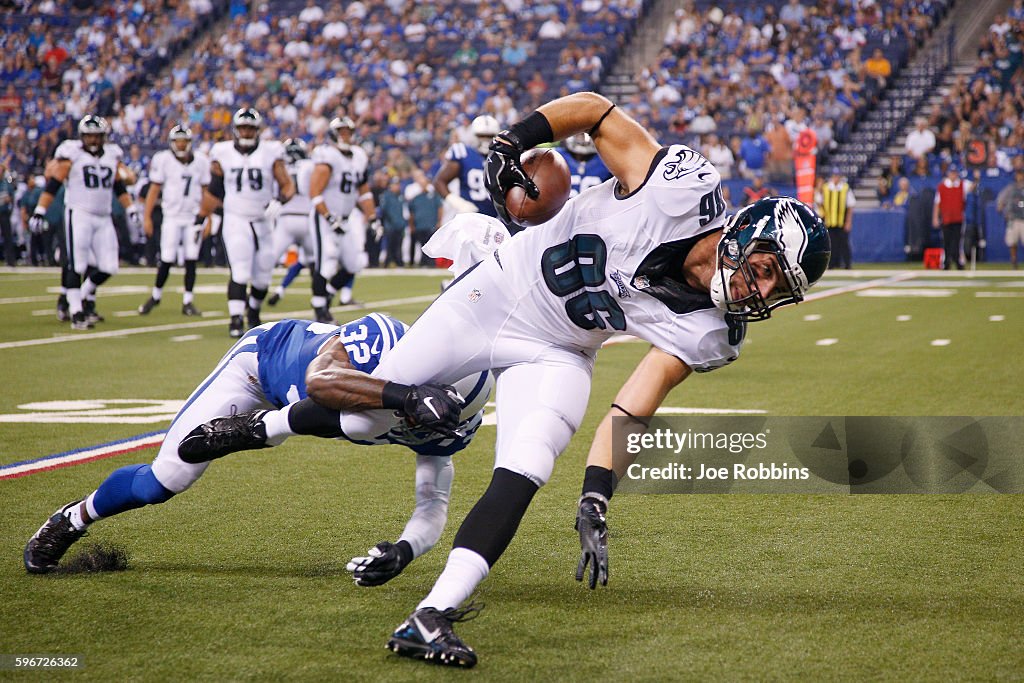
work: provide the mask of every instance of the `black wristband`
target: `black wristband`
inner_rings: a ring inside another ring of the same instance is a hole
[[[407,566],[414,558],[413,550],[410,544],[405,540],[399,540],[395,545],[399,553],[402,567]]]
[[[582,493],[585,497],[588,493],[597,493],[601,495],[609,501],[617,484],[617,480],[613,470],[597,466],[591,465],[586,467],[582,491]]]
[[[517,138],[509,141],[520,146],[523,151],[531,149],[541,144],[553,142],[554,138],[552,129],[546,117],[538,111],[534,111],[524,119],[511,126],[507,131]]]
[[[223,175],[211,174],[211,181],[207,187],[208,190],[212,195],[218,199],[223,200],[225,194],[224,183],[224,179]]]
[[[383,386],[381,398],[382,406],[387,409],[404,410],[406,399],[413,388],[412,386],[392,382],[388,382]]]

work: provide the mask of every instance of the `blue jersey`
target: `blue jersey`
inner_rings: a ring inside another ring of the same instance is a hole
[[[484,184],[484,158],[478,150],[463,143],[454,143],[445,154],[446,161],[455,161],[460,167],[459,175],[460,193],[462,198],[476,205],[478,212],[489,216],[496,217],[496,213],[489,194]]]
[[[341,326],[298,320],[281,320],[258,335],[257,343],[260,383],[267,400],[279,408],[307,397],[305,378],[307,367],[319,353],[325,343],[339,336],[355,369],[369,374],[375,369],[384,355],[390,351],[404,334],[406,329],[404,324],[390,317],[374,313]]]
[[[601,184],[611,178],[612,174],[600,157],[596,154],[583,161],[579,161],[565,147],[558,147],[558,151],[564,158],[570,170],[571,178],[571,197],[594,186]]]

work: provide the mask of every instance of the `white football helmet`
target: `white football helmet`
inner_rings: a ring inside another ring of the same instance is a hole
[[[97,154],[101,152],[106,141],[106,137],[110,131],[110,127],[106,120],[102,117],[90,114],[82,118],[78,125],[78,132],[84,149],[88,152],[93,154]]]
[[[355,122],[347,116],[333,118],[329,125],[328,134],[330,138],[341,152],[347,152],[351,149],[355,136]]]
[[[475,148],[482,154],[486,155],[493,138],[501,132],[501,128],[498,121],[495,117],[488,115],[479,115],[470,123],[470,132],[476,139]]]
[[[597,149],[591,137],[588,133],[584,132],[572,136],[563,141],[567,150],[576,157],[587,159],[597,154]]]
[[[183,123],[179,123],[172,128],[168,135],[168,141],[170,149],[176,158],[180,160],[185,160],[191,155],[193,142],[193,135],[191,130]]]
[[[236,146],[239,150],[250,151],[256,148],[259,143],[259,134],[262,127],[262,117],[256,109],[250,107],[237,110],[232,119],[232,130]]]

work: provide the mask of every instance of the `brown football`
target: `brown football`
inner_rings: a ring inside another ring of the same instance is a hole
[[[571,184],[570,171],[564,159],[556,150],[548,148],[535,148],[524,153],[520,158],[525,172],[536,184],[541,193],[537,199],[530,199],[523,188],[515,186],[506,193],[506,207],[513,221],[523,227],[535,226],[551,219],[559,212],[570,196]]]

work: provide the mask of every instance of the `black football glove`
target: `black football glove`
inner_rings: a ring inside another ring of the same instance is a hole
[[[463,436],[457,430],[460,420],[461,409],[466,402],[455,388],[449,385],[424,384],[412,386],[404,401],[403,412],[412,421],[413,425],[429,429],[448,437],[458,437]]]
[[[506,207],[505,196],[512,187],[517,186],[524,188],[529,198],[536,199],[540,193],[536,184],[528,177],[523,168],[520,159],[524,149],[518,136],[507,129],[495,137],[491,144],[484,164],[485,186],[488,191],[499,218],[507,225],[514,225]]]
[[[608,559],[606,514],[609,502],[602,495],[595,493],[587,493],[580,497],[575,528],[580,533],[581,557],[576,570],[576,581],[582,581],[588,564],[590,564],[589,581],[589,589],[595,589],[598,581],[607,586],[608,578]]]
[[[360,586],[376,586],[381,585],[398,576],[414,557],[410,544],[402,540],[395,544],[385,541],[369,549],[368,556],[352,558],[346,566],[346,570],[352,573],[355,583]]]

